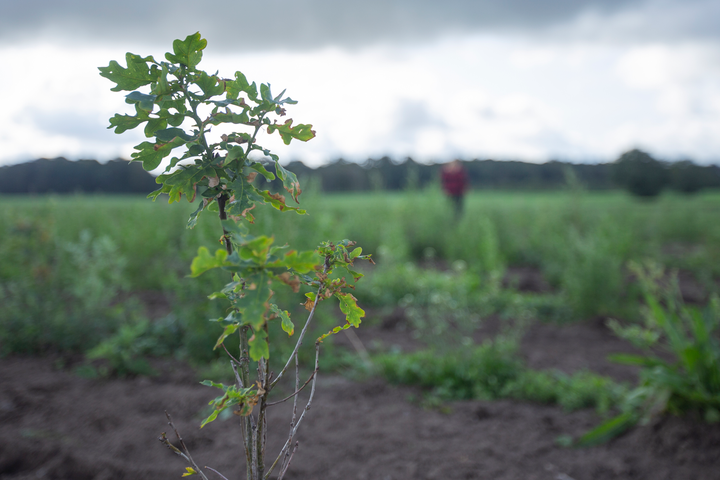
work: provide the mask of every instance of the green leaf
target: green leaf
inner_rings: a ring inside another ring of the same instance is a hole
[[[632,412],[626,412],[615,417],[603,423],[599,426],[582,436],[575,445],[583,447],[598,445],[618,436],[637,423],[639,419],[636,413]]]
[[[277,103],[273,97],[271,91],[271,86],[268,82],[268,84],[261,84],[260,87],[261,97],[264,102],[271,104],[275,104]]]
[[[155,132],[166,128],[168,123],[166,119],[162,118],[150,118],[145,126],[144,133],[146,137],[151,137],[155,136]]]
[[[239,245],[237,250],[240,258],[244,260],[251,260],[258,265],[266,265],[269,250],[274,241],[273,237],[260,236]]]
[[[352,275],[355,282],[356,282],[365,275],[363,275],[363,274],[353,270],[347,266],[344,268]]]
[[[191,266],[191,277],[197,277],[209,270],[227,265],[232,265],[225,261],[228,255],[227,251],[223,249],[219,249],[216,251],[214,256],[210,255],[209,251],[205,246],[199,247],[197,256],[193,260]]]
[[[240,325],[238,324],[232,324],[225,327],[223,332],[218,339],[213,349],[214,350],[221,346],[226,338],[236,332]]]
[[[247,113],[244,111],[240,113],[229,112],[225,112],[227,113],[218,112],[211,115],[211,120],[214,125],[218,125],[222,123],[245,124],[247,125],[250,121]]]
[[[275,163],[275,168],[277,176],[283,183],[285,190],[289,192],[297,204],[298,202],[298,197],[302,192],[299,182],[296,175],[292,172],[286,169],[276,160]]]
[[[356,328],[361,324],[361,318],[365,316],[364,310],[357,306],[357,299],[351,294],[347,293],[335,294],[340,302],[340,309],[346,316],[346,321]]]
[[[179,85],[174,81],[172,85],[167,81],[168,69],[168,63],[162,62],[161,72],[158,77],[157,82],[153,85],[152,92],[159,96],[169,95],[176,91],[180,89]]]
[[[299,124],[293,127],[292,125],[293,119],[289,119],[283,124],[277,124],[269,125],[267,129],[268,133],[272,134],[273,132],[277,130],[281,136],[283,142],[287,145],[291,143],[292,139],[296,139],[305,142],[315,137],[316,133],[312,128],[312,125],[308,124]]]
[[[127,52],[126,56],[127,68],[123,67],[115,61],[111,61],[108,67],[99,67],[100,75],[116,83],[115,87],[111,88],[111,91],[131,91],[157,80],[159,73],[157,69],[153,69],[147,64],[154,62],[153,56],[144,57]]]
[[[266,180],[271,181],[275,180],[276,177],[270,172],[266,170],[266,169],[261,163],[257,162],[252,163],[247,166],[255,170],[266,178]]]
[[[290,318],[289,312],[281,310],[277,305],[271,303],[270,307],[272,312],[273,312],[280,318],[282,323],[281,325],[283,330],[290,336],[292,336],[294,332],[294,325]]]
[[[200,428],[202,428],[209,423],[210,423],[218,418],[217,417],[221,410],[214,410],[201,424]]]
[[[142,117],[126,115],[115,114],[112,118],[109,119],[110,125],[106,128],[116,128],[114,133],[119,134],[124,133],[125,131],[133,129],[149,119],[149,117],[142,118]]]
[[[199,64],[202,58],[202,51],[207,45],[207,41],[201,37],[200,32],[187,36],[185,40],[175,40],[173,43],[173,50],[174,54],[166,53],[166,59],[174,63],[178,63],[186,66],[192,70]]]
[[[266,314],[269,307],[269,300],[272,294],[269,283],[269,277],[264,273],[260,273],[246,278],[246,287],[243,297],[236,300],[233,304],[242,315],[242,323],[252,325],[254,331],[261,330],[266,320]]]
[[[191,214],[188,220],[186,228],[188,229],[192,229],[196,226],[199,215],[205,208],[207,206],[206,201],[200,201],[198,207],[195,212]]]
[[[196,472],[198,471],[193,470],[195,469],[191,467],[186,467],[186,471],[187,472],[183,473],[182,477],[190,476],[198,473]]]
[[[168,174],[164,174],[157,177],[156,182],[174,186],[178,194],[185,194],[190,202],[194,201],[195,193],[196,195],[195,186],[205,177],[211,177],[215,176],[215,170],[210,167],[204,167],[197,165],[190,165]],[[175,141],[183,141],[176,137]]]
[[[215,382],[211,380],[204,380],[200,382],[201,385],[219,388],[225,390],[227,390],[227,388],[224,384]]]
[[[242,243],[246,240],[243,238],[249,234],[247,226],[237,223],[231,220],[222,220],[221,223],[224,230],[228,232],[233,234],[237,240],[237,243]]]
[[[186,142],[177,136],[173,141],[162,144],[160,143],[156,144],[148,142],[144,142],[136,146],[136,151],[131,154],[132,160],[130,161],[141,161],[143,164],[143,168],[147,171],[153,170],[159,166],[162,161],[162,159],[169,155],[173,149],[185,144]]]
[[[652,367],[660,365],[666,365],[666,362],[654,357],[648,357],[639,355],[629,354],[613,354],[608,356],[609,360],[620,364],[642,366],[648,367]]]
[[[240,146],[231,146],[229,144],[227,149],[228,153],[225,162],[227,164],[239,158],[243,158],[245,154],[245,150]]]
[[[160,194],[164,193],[168,194],[171,187],[167,187],[163,185],[158,189],[150,193],[146,198],[152,199],[154,203]]]
[[[150,113],[153,110],[157,96],[157,95],[144,94],[144,93],[138,91],[134,91],[127,95],[126,96],[126,103],[131,104],[137,104],[140,109]]]
[[[255,82],[249,84],[245,76],[242,72],[238,71],[235,74],[235,80],[226,82],[227,97],[231,99],[238,99],[240,92],[245,92],[252,101],[257,101],[258,97],[257,88]]]
[[[259,329],[255,329],[252,336],[248,341],[249,349],[249,355],[253,360],[258,361],[262,358],[269,359],[269,345],[267,339],[267,333],[261,328]]]
[[[192,140],[194,137],[186,133],[183,129],[179,128],[168,128],[154,132],[158,142],[170,142],[178,137],[186,142]]]
[[[320,265],[322,260],[316,251],[310,251],[298,252],[293,250],[288,252],[283,256],[267,265],[270,268],[286,267],[302,274],[307,273],[314,270],[317,265]]]
[[[225,89],[224,84],[220,82],[217,76],[210,76],[204,71],[200,73],[200,78],[196,80],[195,84],[196,83],[204,93],[206,98],[209,98],[217,95],[221,95]]]
[[[307,214],[305,210],[290,206],[285,203],[285,196],[278,194],[271,194],[268,190],[262,191],[250,185],[250,186],[264,201],[264,203],[268,203],[275,208],[281,211],[290,210],[294,211],[301,215]]]

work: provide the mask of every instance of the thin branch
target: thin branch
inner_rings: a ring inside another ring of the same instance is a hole
[[[308,401],[299,418],[293,428],[292,428],[288,439],[282,448],[276,459],[268,470],[263,479],[267,479],[278,462],[288,451],[291,445],[292,439],[295,435],[305,415],[311,407],[311,404],[314,397],[317,375],[315,375],[312,380],[310,395]],[[320,342],[316,341],[315,371],[319,370],[319,358]],[[287,464],[289,464],[289,460],[288,458]]]
[[[295,390],[298,391],[299,389],[300,374],[299,361],[298,355],[296,352],[295,357]],[[293,402],[293,411],[291,423],[291,427],[295,427],[294,426],[297,416],[297,405],[299,397],[295,396]]]
[[[343,331],[354,348],[360,357],[367,367],[372,367],[372,362],[368,352],[364,345],[353,329],[344,329]]]
[[[294,455],[298,448],[299,444],[300,443],[296,441],[293,449],[289,456],[288,460],[287,461],[280,472],[277,480],[282,480],[289,467],[289,465]]]
[[[236,380],[238,384],[238,387],[242,389],[245,388],[241,378],[238,372],[236,364],[232,361],[231,362],[231,366],[233,370]]]
[[[292,414],[291,427],[288,439],[291,444],[293,440],[293,432],[297,417],[297,406],[299,397],[296,394],[293,398],[293,409]],[[296,353],[295,358],[295,390],[299,391],[300,372],[298,355]],[[288,455],[286,451],[286,453],[282,460],[281,465],[281,472],[285,472],[289,466],[289,462],[291,459],[291,455]]]
[[[290,395],[281,400],[274,402],[268,403],[267,406],[273,406],[284,402],[294,397],[299,394],[312,379],[317,372],[315,369],[306,382],[300,388]]]
[[[176,453],[182,456],[190,463],[193,468],[204,480],[208,480],[206,476],[202,472],[199,466],[193,460],[190,453],[181,436],[174,424],[169,413],[165,411],[166,416],[168,420],[168,424],[172,427],[177,438],[184,452],[184,454],[177,449],[176,447],[172,446],[163,433],[159,439],[163,443]]]
[[[213,468],[208,466],[205,466],[205,468],[212,471],[221,477],[225,480],[229,480],[229,479],[219,472]]]
[[[239,365],[242,363],[241,361],[236,358],[231,354],[223,342],[222,344],[222,346],[228,356]]]
[[[294,357],[297,353],[301,345],[310,323],[313,317],[320,299],[320,294],[323,286],[321,285],[316,293],[316,297],[311,311],[301,332],[297,342],[293,351],[285,365],[278,375],[275,379],[270,385],[271,390],[277,382],[282,378],[285,372],[288,368]],[[325,265],[324,272],[327,272],[329,266]]]

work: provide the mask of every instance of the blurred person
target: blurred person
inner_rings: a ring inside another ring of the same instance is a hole
[[[460,161],[456,159],[446,164],[442,167],[441,174],[442,186],[444,191],[451,199],[454,205],[456,218],[460,216],[463,209],[464,195],[467,188],[467,173]]]

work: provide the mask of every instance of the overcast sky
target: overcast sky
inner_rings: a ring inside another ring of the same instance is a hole
[[[204,5],[186,0],[104,2],[96,0],[0,0],[0,90],[4,96],[0,113],[0,166],[41,157],[94,158],[129,158],[133,146],[143,140],[141,133],[118,135],[106,129],[108,117],[128,110],[122,94],[108,91],[112,84],[98,75],[97,68],[114,59],[124,63],[125,51],[158,57],[171,48],[172,40],[198,31],[209,40],[201,68],[228,76],[241,69],[251,81],[272,83],[275,92],[284,88],[299,104],[288,111],[292,119],[315,126],[318,138],[286,147],[276,140],[267,142],[283,158],[318,165],[340,157],[357,161],[387,155],[399,159],[410,156],[422,162],[480,158],[515,159],[540,162],[552,159],[579,161],[610,161],[629,148],[642,148],[662,159],[692,158],[701,163],[720,163],[720,0],[473,0],[413,0],[346,2],[335,0],[267,0],[260,2],[217,0]]]

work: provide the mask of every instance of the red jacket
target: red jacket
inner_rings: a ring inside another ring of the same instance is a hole
[[[448,195],[455,196],[459,196],[463,195],[467,187],[467,175],[464,168],[450,169],[446,168],[442,170],[442,185],[444,190]]]

